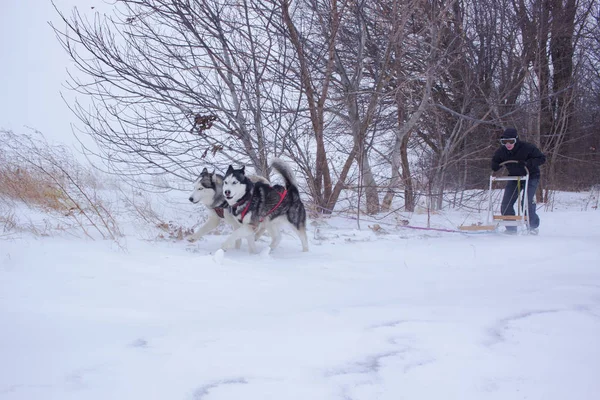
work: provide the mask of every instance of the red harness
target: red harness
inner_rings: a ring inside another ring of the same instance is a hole
[[[284,199],[287,194],[287,189],[284,189],[284,191],[280,193],[278,191],[280,198],[279,202],[275,205],[275,207],[270,210],[267,214],[264,215],[266,216],[262,218],[261,218],[259,222],[263,222],[264,220],[264,218],[266,217],[277,209],[280,205]]]
[[[259,220],[259,222],[263,222],[265,217],[266,217],[276,210],[281,204],[287,194],[287,189],[284,189],[284,191],[280,193],[281,192],[276,192],[278,193],[280,197],[279,201],[270,211],[266,213],[264,217]],[[249,199],[246,206],[243,210],[241,214],[241,220],[242,222],[249,209],[251,203],[251,199]]]
[[[251,199],[249,199],[246,206],[242,212],[241,215],[241,220],[242,222],[246,214],[247,213],[251,203]]]
[[[224,200],[223,203],[220,204],[220,206],[213,208],[213,209],[219,218],[224,218],[225,209],[229,207],[228,203]]]

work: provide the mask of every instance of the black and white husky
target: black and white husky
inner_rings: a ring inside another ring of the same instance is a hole
[[[282,176],[285,182],[285,187],[278,185],[271,186],[267,183],[259,182],[252,182],[245,174],[245,168],[235,169],[230,165],[223,179],[223,193],[233,216],[241,225],[224,243],[222,247],[225,250],[231,248],[236,241],[245,237],[253,237],[256,229],[266,228],[269,232],[272,239],[270,249],[276,248],[281,240],[281,226],[286,223],[293,228],[301,240],[303,251],[308,251],[308,242],[306,232],[306,212],[299,193],[296,182],[290,169],[283,161],[276,159],[271,164],[272,168]]]
[[[209,218],[203,226],[188,239],[193,240],[197,240],[217,227],[223,219],[234,229],[240,228],[241,224],[233,216],[229,210],[229,206],[223,194],[223,176],[214,172],[210,173],[205,167],[199,177],[195,182],[193,192],[190,194],[189,201],[195,204],[201,202],[207,209],[209,214]],[[261,182],[268,185],[269,182],[265,178],[257,176],[250,176],[251,181]],[[249,241],[249,246],[254,249],[254,241]],[[240,247],[242,241],[236,241],[236,248]]]

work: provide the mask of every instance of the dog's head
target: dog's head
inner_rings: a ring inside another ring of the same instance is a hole
[[[245,166],[239,169],[235,169],[230,165],[223,179],[223,194],[228,204],[233,205],[239,201],[246,193],[251,183],[245,174]]]
[[[189,198],[192,203],[196,203],[201,202],[206,205],[210,205],[214,203],[215,198],[222,193],[223,182],[222,177],[214,172],[210,173],[205,167],[201,173],[201,174],[194,184],[194,189]]]

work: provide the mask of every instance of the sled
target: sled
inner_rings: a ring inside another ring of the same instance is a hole
[[[462,225],[457,228],[461,231],[470,232],[494,232],[501,226],[507,226],[522,227],[529,232],[529,206],[528,202],[523,202],[523,198],[526,194],[528,190],[529,176],[529,170],[525,166],[526,175],[522,176],[494,176],[492,172],[490,176],[488,194],[488,210],[485,224]],[[515,216],[494,214],[493,203],[493,186],[495,182],[512,181],[519,181],[517,197],[517,209]],[[508,163],[519,163],[511,160],[499,164],[502,166]]]
[[[475,224],[471,225],[462,225],[457,228],[462,231],[479,232],[491,232],[495,231],[498,227],[498,225],[482,225]]]

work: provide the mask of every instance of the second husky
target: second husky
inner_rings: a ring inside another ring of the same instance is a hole
[[[229,205],[233,217],[241,224],[224,243],[222,249],[230,249],[238,239],[253,236],[258,228],[262,226],[268,230],[272,239],[270,249],[276,248],[281,240],[281,227],[286,224],[292,227],[300,239],[303,251],[308,251],[308,242],[306,232],[306,212],[300,196],[296,182],[290,168],[282,160],[276,159],[271,164],[272,168],[282,176],[285,182],[285,187],[278,185],[271,186],[262,182],[253,182],[245,175],[245,168],[235,169],[230,165],[223,179],[223,192],[225,199]]]
[[[224,219],[235,228],[240,227],[232,217],[228,211],[228,204],[223,196],[223,176],[219,175],[214,172],[210,173],[205,167],[194,184],[194,189],[189,198],[189,202],[196,203],[201,202],[207,208],[209,215],[208,221],[196,232],[191,236],[190,240],[197,240],[218,226],[221,220]]]

